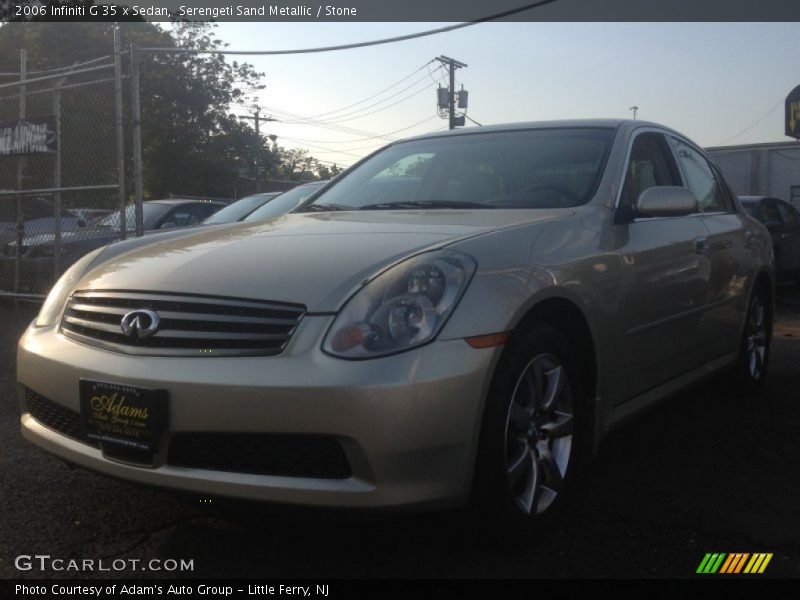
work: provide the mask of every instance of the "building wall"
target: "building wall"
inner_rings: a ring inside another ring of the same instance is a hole
[[[774,147],[743,147],[726,149],[714,148],[706,150],[710,157],[715,162],[738,195],[766,195],[781,198],[791,202],[800,210],[800,143]]]

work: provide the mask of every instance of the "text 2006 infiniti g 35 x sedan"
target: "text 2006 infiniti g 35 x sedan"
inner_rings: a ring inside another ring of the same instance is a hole
[[[62,277],[18,345],[18,371],[22,432],[30,441],[74,464],[133,481],[206,494],[299,504],[352,507],[452,507],[472,500],[485,517],[525,529],[553,511],[579,460],[588,458],[607,430],[652,404],[714,372],[732,368],[744,387],[756,388],[766,375],[773,314],[773,257],[768,232],[742,209],[718,170],[695,144],[673,130],[640,121],[574,121],[496,126],[427,136],[394,143],[367,158],[309,199],[296,213],[270,220],[171,233],[114,244],[84,257]]]

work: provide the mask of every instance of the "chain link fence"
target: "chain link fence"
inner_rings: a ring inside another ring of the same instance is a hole
[[[103,57],[78,65],[46,71],[25,71],[26,55],[22,51],[20,75],[0,77],[0,296],[44,295],[59,275],[81,256],[92,249],[123,237],[120,208],[124,200],[124,172],[118,143],[121,132],[121,86],[123,78],[121,55]]]

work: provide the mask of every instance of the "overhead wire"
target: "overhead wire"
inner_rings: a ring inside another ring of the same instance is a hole
[[[771,108],[764,115],[751,125],[738,133],[720,142],[717,146],[721,146],[732,140],[737,138],[751,130],[762,122],[776,110],[780,106],[786,102],[782,99]]]
[[[434,35],[464,28],[483,23],[501,19],[529,10],[557,2],[559,0],[538,0],[538,1],[474,20],[443,27],[410,34],[354,43],[319,47],[279,50],[248,50],[244,51],[230,50],[200,50],[177,48],[143,47],[139,51],[154,53],[218,54],[245,55],[277,55],[315,53],[345,50],[394,43]]]

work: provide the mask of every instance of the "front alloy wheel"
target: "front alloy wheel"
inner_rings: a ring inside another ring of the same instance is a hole
[[[532,359],[524,369],[517,380],[508,409],[505,431],[506,465],[508,484],[515,502],[523,513],[542,514],[553,502],[561,490],[572,450],[573,420],[573,404],[566,370],[557,357],[551,354],[539,354]]]
[[[483,417],[472,493],[473,507],[478,511],[479,525],[487,534],[505,539],[527,535],[552,521],[552,515],[569,488],[586,428],[586,418],[583,414],[581,366],[572,341],[556,328],[544,323],[532,323],[512,337],[499,360],[488,395]]]

